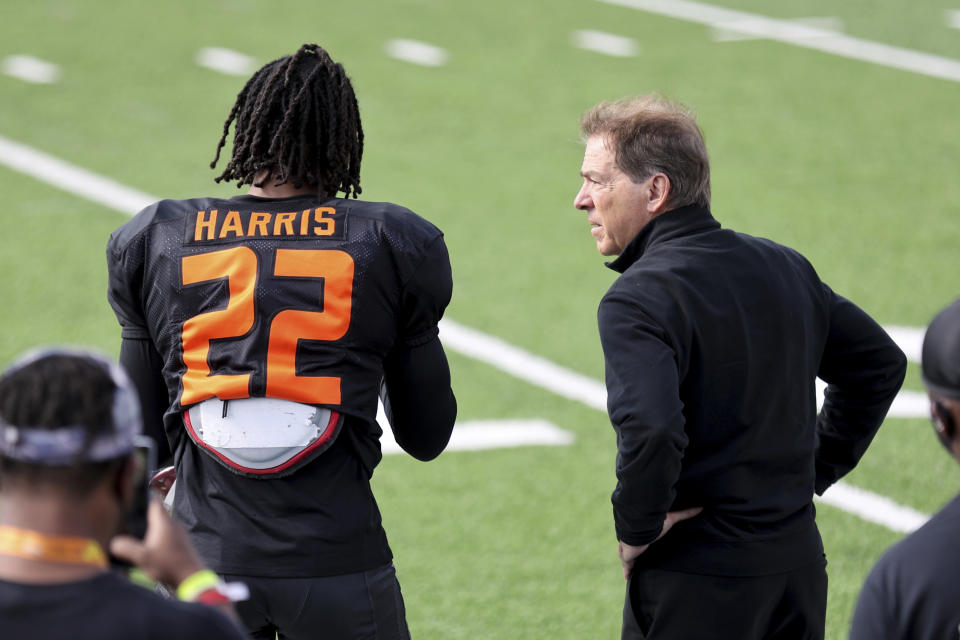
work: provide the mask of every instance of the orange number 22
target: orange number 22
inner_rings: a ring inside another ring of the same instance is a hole
[[[296,371],[296,353],[299,339],[333,341],[345,336],[350,323],[355,262],[350,255],[340,250],[277,249],[273,276],[277,278],[314,278],[323,280],[323,311],[283,310],[270,323],[266,369],[266,396],[310,404],[340,404],[340,377],[316,376],[297,376]],[[185,321],[182,333],[183,357],[187,370],[183,377],[181,405],[187,406],[215,396],[223,400],[249,397],[250,374],[211,374],[208,359],[211,340],[243,336],[252,328],[254,320],[254,295],[257,273],[257,256],[249,247],[238,247],[184,257],[182,261],[182,283],[186,285],[227,278],[228,301],[225,309],[198,314]]]

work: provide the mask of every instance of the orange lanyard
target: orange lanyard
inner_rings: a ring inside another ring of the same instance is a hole
[[[58,563],[88,565],[104,568],[108,566],[107,558],[99,543],[89,538],[62,536],[54,536],[8,526],[0,525],[0,554]]]

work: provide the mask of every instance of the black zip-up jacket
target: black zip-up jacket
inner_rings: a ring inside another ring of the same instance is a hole
[[[703,513],[674,527],[639,558],[640,565],[713,575],[761,575],[787,571],[824,558],[811,500],[854,467],[873,438],[903,381],[907,360],[895,343],[866,313],[822,283],[810,263],[796,251],[773,242],[722,229],[707,209],[690,205],[661,215],[648,224],[609,267],[621,273],[600,303],[597,319],[605,357],[609,415],[618,437],[617,486],[612,496],[617,538],[633,546],[651,543],[660,533],[667,511],[702,505]],[[828,383],[823,407],[818,416],[815,377]]]

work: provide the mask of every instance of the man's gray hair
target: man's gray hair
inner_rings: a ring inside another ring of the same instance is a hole
[[[709,161],[703,134],[690,110],[657,94],[647,94],[641,96],[600,103],[585,113],[580,122],[580,131],[584,140],[600,135],[614,151],[616,166],[638,184],[656,173],[664,173],[670,180],[668,203],[671,209],[693,204],[709,208],[711,195]]]

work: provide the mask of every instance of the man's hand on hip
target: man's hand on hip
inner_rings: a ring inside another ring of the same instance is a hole
[[[624,578],[628,579],[631,574],[635,560],[649,547],[649,544],[645,545],[635,546],[630,545],[618,540],[618,554],[620,558],[624,573]],[[697,515],[702,511],[702,507],[696,507],[667,513],[665,519],[662,529],[658,537],[654,541],[658,540],[664,536],[676,523],[693,517]]]

